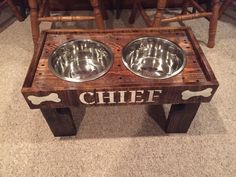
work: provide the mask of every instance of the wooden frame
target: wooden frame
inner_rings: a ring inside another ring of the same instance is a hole
[[[48,125],[54,130],[59,130],[53,134],[59,136],[68,135],[68,126],[65,132],[59,132],[60,125],[56,123],[56,116],[62,117],[62,115],[57,115],[56,112],[66,109],[66,115],[62,118],[67,120],[67,124],[71,126],[71,132],[74,132],[74,125],[71,124],[71,118],[69,108],[83,104],[87,106],[101,105],[105,106],[110,105],[147,104],[152,105],[173,104],[166,125],[165,132],[187,132],[189,126],[201,102],[209,102],[212,98],[218,87],[218,83],[200,47],[191,30],[185,27],[177,28],[169,28],[122,29],[110,30],[91,30],[87,31],[77,30],[67,30],[53,29],[44,31],[41,36],[37,51],[34,55],[23,86],[22,91],[26,101],[31,109],[41,109],[44,115],[47,114],[44,118],[52,117],[53,121],[52,125]],[[62,43],[67,41],[80,38],[91,39],[101,41],[110,47],[114,55],[114,62],[110,70],[103,76],[93,81],[81,83],[74,83],[62,80],[54,75],[48,68],[48,58],[54,49]],[[162,80],[145,79],[135,75],[126,68],[122,62],[121,57],[122,48],[130,41],[138,37],[151,35],[168,39],[179,45],[185,52],[187,59],[187,65],[181,73],[174,77]],[[186,120],[183,127],[183,120],[180,118],[184,116]]]
[[[154,20],[151,20],[145,11],[142,6],[141,0],[133,0],[134,5],[129,20],[130,23],[133,23],[135,19],[136,13],[139,11],[144,20],[149,27],[157,27],[161,26],[161,23],[172,22],[180,21],[189,20],[205,17],[209,20],[209,36],[207,46],[212,49],[215,45],[215,39],[217,26],[218,14],[219,14],[220,2],[219,0],[211,0],[212,2],[212,9],[209,13],[194,0],[184,0],[183,2],[182,13],[174,17],[166,18],[163,17],[163,16],[167,2],[167,0],[157,0],[157,8]],[[192,13],[187,10],[188,9],[186,8],[190,6],[194,8],[199,12],[197,13]]]

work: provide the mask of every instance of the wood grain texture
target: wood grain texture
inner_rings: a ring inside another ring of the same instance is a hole
[[[162,94],[159,99],[155,102],[160,104],[169,103],[173,103],[177,104],[182,103],[188,103],[209,102],[213,96],[218,86],[218,83],[198,43],[190,29],[185,27],[183,28],[167,28],[129,29],[105,30],[91,30],[87,31],[75,30],[48,30],[43,33],[45,38],[41,43],[39,47],[38,54],[34,56],[28,73],[25,82],[22,92],[31,108],[50,107],[54,108],[81,104],[78,100],[79,94],[86,91],[91,91],[95,96],[97,91],[115,91],[124,90],[124,91],[144,89],[147,94],[147,90],[158,89],[162,90]],[[48,68],[48,58],[53,51],[58,46],[65,42],[74,39],[91,39],[101,41],[110,47],[114,55],[114,63],[109,71],[103,76],[93,81],[81,83],[74,83],[62,80],[54,75]],[[185,52],[187,61],[187,65],[181,73],[174,77],[162,80],[147,79],[137,76],[128,70],[124,65],[122,61],[122,49],[126,44],[132,40],[143,36],[154,36],[168,39],[179,45]],[[37,106],[31,104],[27,99],[28,95],[45,96],[52,92],[58,94],[62,102],[56,103],[45,102]],[[183,101],[181,93],[186,90],[196,91],[200,91],[211,87],[213,89],[211,97],[194,97]]]
[[[59,108],[53,109],[41,108],[41,111],[51,130],[55,137],[60,136],[71,136],[76,135],[77,130],[73,120],[72,115],[70,108]]]
[[[167,133],[186,133],[188,130],[195,116],[200,105],[200,103],[192,103],[188,104],[172,104],[171,107],[170,111],[169,111],[166,119],[165,111],[163,107],[163,105],[151,105],[147,106],[147,112],[150,116],[160,127],[164,131]]]
[[[200,103],[193,103],[191,104],[180,104],[174,105],[174,103],[171,107],[168,117],[165,131],[168,133],[186,133],[188,130],[195,116],[200,105]]]

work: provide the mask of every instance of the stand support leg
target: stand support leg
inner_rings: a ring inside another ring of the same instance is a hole
[[[168,133],[186,133],[188,130],[195,116],[200,105],[200,103],[192,103],[190,104],[173,104],[171,107],[168,117],[165,131]]]
[[[50,109],[41,108],[41,111],[51,130],[55,137],[62,136],[71,136],[76,135],[77,130],[74,122],[70,108],[48,108]]]

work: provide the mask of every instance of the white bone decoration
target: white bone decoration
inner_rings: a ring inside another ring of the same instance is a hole
[[[47,96],[40,97],[36,96],[29,96],[27,97],[29,101],[30,100],[32,103],[32,104],[37,105],[41,104],[42,102],[49,101],[56,102],[60,102],[61,100],[58,95],[57,93],[52,93]]]
[[[182,100],[187,100],[193,97],[200,96],[207,97],[211,96],[212,93],[211,93],[213,89],[211,88],[207,88],[207,89],[200,91],[194,91],[186,90],[182,92]]]

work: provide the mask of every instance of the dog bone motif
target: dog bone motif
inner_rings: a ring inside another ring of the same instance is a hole
[[[40,97],[36,96],[32,96],[32,95],[27,97],[28,99],[29,100],[30,100],[32,104],[37,105],[41,104],[42,102],[49,101],[56,102],[60,102],[61,100],[58,95],[57,93],[52,93],[47,96]]]
[[[182,100],[187,100],[193,97],[200,96],[207,97],[211,96],[212,93],[211,93],[213,89],[211,88],[207,88],[207,89],[200,91],[194,91],[186,90],[182,92]]]

